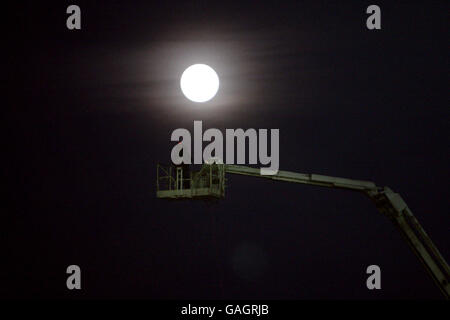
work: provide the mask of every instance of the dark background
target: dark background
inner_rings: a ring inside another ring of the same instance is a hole
[[[9,24],[6,37],[5,84],[13,98],[6,102],[3,175],[6,187],[3,215],[1,278],[0,297],[53,298],[250,299],[347,299],[442,298],[439,291],[389,220],[380,214],[369,200],[355,193],[229,175],[226,198],[215,205],[201,202],[167,202],[155,198],[156,162],[170,162],[170,134],[175,128],[193,129],[193,120],[203,120],[203,128],[280,128],[280,169],[375,181],[400,193],[447,260],[450,248],[448,237],[449,120],[448,105],[448,1],[377,1],[382,13],[382,30],[369,31],[366,27],[368,1],[300,1],[176,2],[75,1],[81,7],[82,29],[76,32],[65,29],[68,3],[25,1],[7,12]],[[219,94],[202,108],[184,98],[179,88],[179,77],[186,67],[197,62],[209,64],[218,72],[221,82]],[[382,290],[370,291],[366,288],[366,267],[374,263],[382,267]],[[66,268],[73,263],[82,269],[82,291],[66,290]]]

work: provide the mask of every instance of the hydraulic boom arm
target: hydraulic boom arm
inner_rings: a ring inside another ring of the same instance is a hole
[[[389,218],[399,230],[413,251],[422,263],[429,274],[433,279],[446,298],[450,299],[450,270],[447,263],[413,214],[399,194],[395,193],[389,187],[377,187],[373,182],[348,179],[312,174],[304,174],[285,171],[280,171],[275,175],[261,175],[259,169],[235,165],[225,165],[225,173],[253,176],[268,179],[290,182],[334,188],[339,188],[352,190],[361,192],[367,195],[375,204],[379,211]]]

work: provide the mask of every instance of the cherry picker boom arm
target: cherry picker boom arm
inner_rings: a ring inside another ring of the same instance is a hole
[[[275,180],[319,186],[345,189],[362,192],[370,198],[374,203],[379,211],[389,218],[401,233],[412,250],[422,263],[429,274],[433,279],[446,298],[450,299],[450,270],[447,263],[413,214],[399,194],[394,192],[389,187],[378,187],[372,182],[333,177],[311,174],[304,174],[286,171],[279,171],[274,175],[260,175],[260,169],[243,166],[233,165],[224,165],[226,173],[252,176]]]

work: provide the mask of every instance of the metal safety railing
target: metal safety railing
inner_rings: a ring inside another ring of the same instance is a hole
[[[183,165],[179,166],[169,165],[165,166],[157,163],[157,168],[156,187],[158,196],[162,198],[166,197],[171,198],[176,197],[192,197],[197,195],[208,196],[208,193],[215,197],[219,196],[223,197],[225,190],[225,170],[223,165],[219,164],[206,164],[198,171],[190,170],[189,165]]]

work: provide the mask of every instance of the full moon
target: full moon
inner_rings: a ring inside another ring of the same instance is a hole
[[[196,102],[205,102],[211,100],[216,94],[219,88],[219,78],[217,74],[210,66],[203,64],[195,64],[187,68],[183,73],[181,77],[180,83],[181,89],[184,95],[190,100]]]

